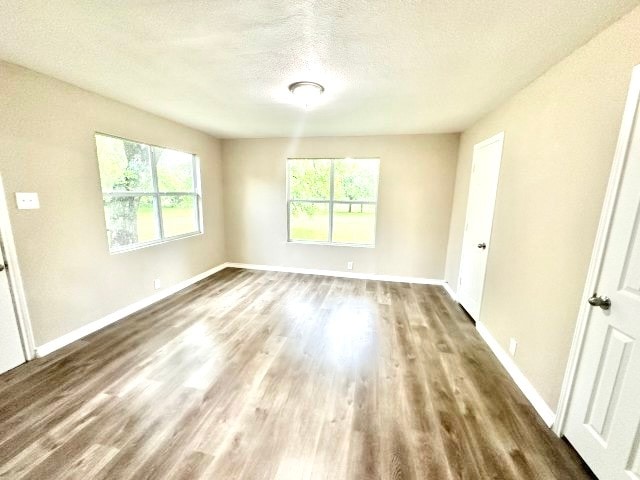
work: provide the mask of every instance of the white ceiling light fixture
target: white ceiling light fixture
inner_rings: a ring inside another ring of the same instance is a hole
[[[289,85],[289,91],[293,94],[296,99],[296,101],[308,109],[316,104],[324,91],[324,87],[318,83],[307,81],[299,81]]]
[[[167,1],[22,1],[0,0],[0,58],[121,102],[223,138],[287,137],[298,128],[302,136],[341,136],[455,132],[464,131],[568,55],[639,4],[639,0],[536,0],[499,2],[483,1],[378,1],[375,8],[362,8],[363,1],[326,0],[322,2],[220,0],[213,9],[211,0],[193,0],[189,2]],[[326,87],[313,109],[306,111],[287,87],[296,80],[312,80]],[[122,48],[123,43],[158,37],[171,48],[158,48],[158,41],[137,42],[134,48]],[[469,18],[491,19],[492,27],[478,36],[478,25]],[[127,22],[125,35],[117,20],[123,18],[139,18],[143,13],[145,22]],[[160,66],[173,66],[173,75],[159,75]],[[83,28],[65,28],[71,19]],[[371,25],[385,25],[373,36]],[[11,67],[0,62],[0,76]],[[96,55],[96,51],[107,51],[108,55]]]

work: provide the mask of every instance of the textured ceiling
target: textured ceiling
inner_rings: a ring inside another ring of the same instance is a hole
[[[0,58],[223,137],[250,137],[304,135],[356,135],[460,131],[638,4],[640,0],[328,0],[324,1],[194,0],[0,0]],[[300,79],[320,82],[327,88],[320,105],[308,113],[292,104],[287,85]]]

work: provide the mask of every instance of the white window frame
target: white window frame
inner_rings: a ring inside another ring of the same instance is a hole
[[[287,159],[285,168],[286,172],[286,193],[287,243],[354,247],[365,248],[375,248],[377,235],[378,206],[379,200],[380,166],[380,158],[376,157],[292,157]],[[376,184],[375,201],[352,201],[334,200],[334,176],[335,162],[341,160],[368,160],[378,162],[378,180]],[[352,204],[375,205],[376,209],[374,224],[373,244],[336,242],[332,241],[333,236],[334,210],[333,208],[334,204]],[[329,200],[315,200],[291,199],[289,167],[291,161],[301,161],[302,160],[328,160],[331,162],[330,179],[330,191]],[[328,241],[299,240],[291,239],[291,220],[290,215],[292,202],[301,203],[314,203],[327,204],[329,211],[329,230]]]
[[[173,148],[138,141],[114,135],[99,132],[95,132],[94,139],[98,136],[109,137],[149,147],[152,178],[154,191],[135,191],[113,192],[104,192],[100,183],[100,188],[103,201],[103,217],[105,221],[105,230],[107,234],[107,242],[110,254],[118,254],[166,243],[203,234],[202,196],[201,187],[200,162],[198,155]],[[153,196],[155,208],[155,220],[159,235],[159,239],[111,248],[110,234],[104,213],[104,197],[110,197],[115,198],[129,196]],[[193,174],[194,191],[182,192],[161,192],[158,186],[157,165],[155,148],[170,150],[191,155]],[[197,230],[176,236],[165,237],[162,215],[161,197],[190,196],[195,197],[195,203],[197,224]],[[97,142],[95,140],[96,150],[96,158],[98,162]]]

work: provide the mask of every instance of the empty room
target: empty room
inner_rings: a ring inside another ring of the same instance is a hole
[[[237,1],[225,0],[0,0],[0,479],[423,480],[640,480],[640,0],[507,0],[503,1],[367,0]]]

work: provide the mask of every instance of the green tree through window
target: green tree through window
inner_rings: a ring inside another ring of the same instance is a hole
[[[96,134],[96,144],[109,246],[112,252],[124,250],[140,245],[153,244],[170,238],[200,232],[200,203],[197,188],[197,158],[192,154],[144,144],[106,135]]]
[[[287,163],[288,183],[289,241],[307,241],[329,243],[374,245],[375,236],[379,159],[348,159],[289,159]]]

